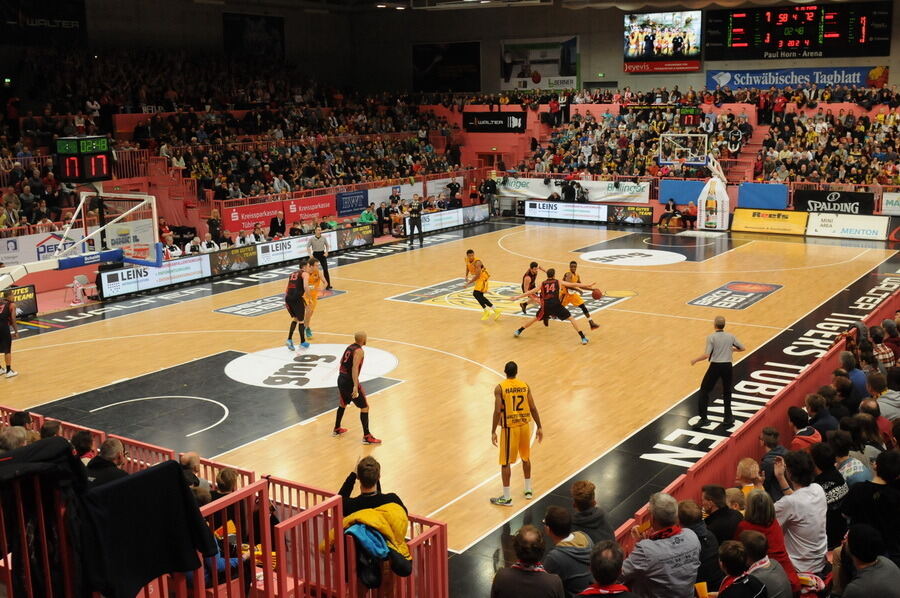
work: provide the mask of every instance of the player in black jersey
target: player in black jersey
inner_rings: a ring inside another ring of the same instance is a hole
[[[536,287],[537,281],[537,273],[539,270],[544,271],[540,267],[537,262],[531,262],[528,270],[523,274],[521,288],[523,293],[527,293]],[[527,313],[527,308],[529,303],[533,303],[539,306],[539,302],[532,296],[529,296],[525,302],[520,303],[523,314]]]
[[[551,268],[546,271],[547,277],[540,286],[513,298],[514,301],[524,297],[539,294],[541,302],[541,306],[534,320],[529,322],[515,331],[514,336],[519,337],[525,329],[539,321],[548,319],[552,317],[562,321],[569,321],[578,333],[581,339],[582,344],[588,344],[588,339],[580,329],[568,310],[560,302],[560,292],[561,288],[572,289],[582,289],[591,290],[595,288],[595,283],[585,284],[561,281],[555,278],[555,269]]]
[[[346,407],[351,403],[355,404],[360,410],[360,419],[363,429],[363,444],[381,444],[382,441],[374,437],[369,430],[369,408],[365,394],[359,380],[364,358],[364,348],[367,340],[366,332],[357,332],[354,336],[355,342],[346,348],[341,358],[337,383],[340,397],[340,403],[336,413],[335,425],[332,436],[340,436],[347,432],[346,428],[341,428],[341,423]]]
[[[285,296],[285,306],[291,317],[291,322],[286,345],[290,350],[295,350],[293,339],[294,330],[299,326],[301,341],[300,346],[307,349],[310,345],[305,338],[305,300],[304,296],[309,286],[308,282],[309,276],[307,262],[303,261],[298,271],[291,274],[288,280]]]
[[[2,374],[9,378],[16,376],[17,372],[13,370],[11,365],[12,353],[12,342],[13,338],[18,338],[18,332],[16,322],[16,310],[11,293],[5,293],[0,296],[0,353],[4,354],[5,364],[5,370]]]

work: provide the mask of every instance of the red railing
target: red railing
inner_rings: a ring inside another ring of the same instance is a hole
[[[801,405],[806,394],[813,393],[830,379],[830,373],[836,364],[839,353],[843,350],[843,344],[835,344],[821,357],[805,369],[788,385],[771,398],[765,406],[744,422],[732,436],[722,441],[663,490],[679,500],[692,499],[698,502],[702,486],[709,484],[730,485],[734,480],[738,460],[747,457],[760,458],[764,452],[758,439],[764,427],[773,427],[779,430],[782,438],[791,438],[791,430],[784,414],[788,406]],[[648,505],[644,505],[635,515],[616,530],[616,538],[628,551],[635,544],[631,533],[632,527],[649,523]],[[887,317],[892,317],[900,299],[900,291],[896,291],[863,320],[877,324]]]

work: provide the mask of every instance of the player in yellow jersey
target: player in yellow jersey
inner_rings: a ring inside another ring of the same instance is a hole
[[[503,487],[503,496],[489,499],[492,504],[502,506],[512,506],[512,499],[510,493],[511,465],[518,457],[522,461],[524,477],[524,497],[529,500],[534,496],[531,483],[530,436],[530,424],[533,418],[536,425],[536,437],[538,442],[542,442],[543,434],[540,418],[530,388],[527,383],[517,379],[518,367],[515,362],[509,361],[504,368],[506,379],[494,388],[495,406],[492,423],[492,443],[500,449],[499,457]],[[500,425],[500,437],[498,442],[497,426]]]
[[[592,330],[600,327],[593,321],[581,295],[577,288],[566,287],[561,285],[560,294],[560,301],[562,306],[571,305],[575,307],[580,307]],[[569,265],[570,270],[564,274],[563,281],[573,283],[581,283],[580,277],[576,271],[578,265],[576,261],[571,261]]]
[[[474,265],[474,273],[471,278],[467,280],[466,285],[474,284],[474,288],[473,295],[484,311],[481,320],[488,320],[492,315],[496,321],[503,313],[493,305],[484,295],[489,289],[488,283],[490,275],[480,260],[475,260]]]
[[[474,250],[470,249],[466,251],[465,264],[465,282],[468,283],[471,278],[475,275],[475,263],[477,260]]]
[[[312,338],[313,334],[310,323],[317,306],[318,294],[323,287],[318,260],[311,258],[307,261],[309,271],[308,286],[307,293],[303,296],[306,303],[305,334],[307,338]]]

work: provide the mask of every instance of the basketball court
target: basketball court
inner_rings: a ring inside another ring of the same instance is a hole
[[[289,321],[281,299],[290,269],[282,267],[113,303],[42,315],[13,347],[18,378],[2,381],[4,404],[182,451],[192,450],[245,468],[336,490],[361,456],[372,453],[382,464],[384,489],[398,493],[411,512],[448,522],[450,548],[470,567],[482,567],[498,554],[509,532],[524,521],[539,522],[548,503],[569,505],[567,484],[583,475],[598,484],[598,499],[615,526],[728,434],[718,424],[703,433],[688,434],[694,394],[706,368],[688,364],[701,351],[715,315],[726,315],[728,329],[749,347],[742,364],[777,372],[767,377],[787,383],[815,353],[791,352],[782,346],[830,347],[831,339],[806,333],[811,318],[842,323],[865,314],[865,299],[897,283],[895,253],[880,242],[832,241],[735,233],[656,232],[510,220],[429,236],[423,249],[397,244],[356,251],[332,258],[335,293],[321,299],[313,323],[312,347],[295,354],[283,346]],[[545,442],[533,448],[535,500],[524,501],[520,468],[513,471],[513,509],[489,505],[488,498],[501,492],[496,448],[489,441],[494,389],[508,360],[519,362],[519,377],[530,384],[545,428]],[[518,339],[512,332],[527,321],[512,298],[531,260],[562,274],[575,259],[582,280],[605,290],[634,291],[636,296],[585,299],[599,330],[589,331],[579,309],[572,311],[592,342],[583,347],[568,323],[532,326]],[[368,333],[363,381],[371,402],[371,429],[385,444],[363,447],[357,411],[352,406],[343,420],[350,433],[333,439],[337,360],[357,329]],[[498,321],[481,321],[479,306],[462,284],[465,250],[472,248],[492,275],[489,297],[504,313]],[[749,391],[736,390],[738,426],[749,414]]]

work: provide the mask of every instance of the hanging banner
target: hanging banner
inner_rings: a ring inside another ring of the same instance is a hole
[[[649,203],[650,187],[650,182],[604,181],[584,181],[576,179],[570,182],[576,183],[582,187],[589,202],[594,203],[614,202],[619,203],[624,202]],[[509,196],[522,197],[527,199],[546,198],[552,193],[560,193],[564,180],[550,180],[549,184],[545,183],[545,179],[529,178],[517,178],[509,177],[500,185],[499,194],[503,196]]]
[[[875,87],[883,87],[888,83],[889,66],[868,66],[834,67],[746,70],[706,70],[706,88],[711,89],[728,87],[732,89],[750,88],[761,89],[793,87],[814,84],[821,87],[839,85],[844,85],[870,88]]]
[[[283,211],[285,215],[285,220],[288,224],[292,224],[297,221],[308,220],[314,218],[322,218],[336,213],[336,200],[334,195],[325,195],[310,198],[292,199],[283,201]]]
[[[783,210],[748,209],[739,207],[735,209],[732,225],[732,230],[742,232],[758,232],[797,235],[805,235],[806,227],[809,213]]]
[[[271,218],[275,217],[279,211],[283,211],[283,201],[274,201],[270,202],[250,205],[224,208],[222,216],[223,218],[222,223],[225,230],[230,232],[251,231],[256,224],[260,224],[267,229]]]
[[[465,131],[475,133],[522,133],[526,130],[527,114],[525,111],[505,112],[463,112],[463,124]]]
[[[811,212],[823,212],[857,214],[874,214],[874,194],[865,192],[836,191],[820,190],[797,190],[794,193],[793,206],[795,210]]]
[[[361,214],[368,206],[369,202],[368,195],[368,190],[353,191],[338,193],[336,195],[336,204],[338,217]]]

